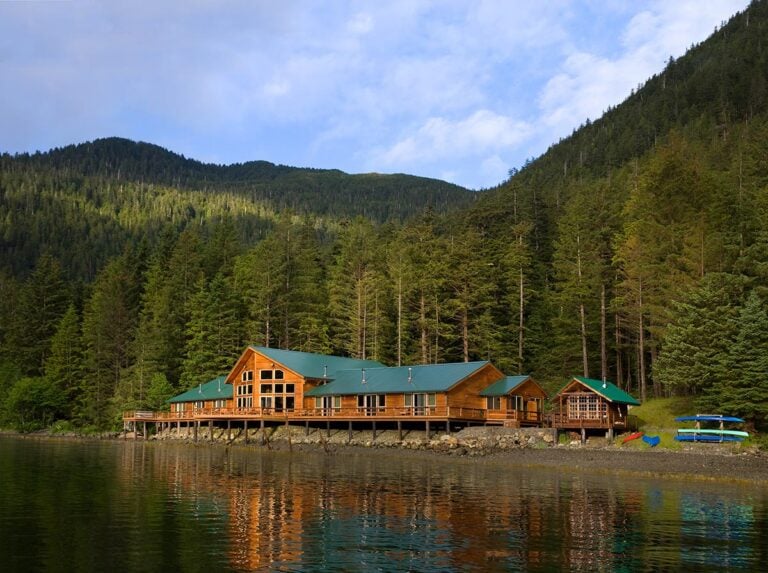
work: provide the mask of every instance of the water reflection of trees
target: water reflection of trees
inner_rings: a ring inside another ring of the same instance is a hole
[[[174,495],[195,499],[213,498],[227,515],[230,565],[237,570],[312,570],[336,568],[343,570],[439,570],[480,569],[487,571],[564,569],[598,571],[629,571],[654,566],[673,569],[703,563],[727,567],[752,562],[756,545],[752,506],[742,507],[727,498],[711,499],[686,492],[684,483],[656,488],[651,481],[634,483],[618,477],[603,477],[458,461],[364,455],[327,456],[168,446],[154,448],[151,468],[165,479]],[[703,549],[705,540],[719,537],[709,554]]]

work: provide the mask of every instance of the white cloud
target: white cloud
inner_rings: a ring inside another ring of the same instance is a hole
[[[564,60],[558,72],[550,78],[539,95],[538,102],[542,113],[540,124],[550,135],[551,141],[564,136],[587,119],[596,119],[610,106],[617,105],[645,80],[663,69],[670,56],[680,57],[691,44],[691,38],[705,39],[721,21],[744,6],[743,0],[716,0],[705,2],[697,0],[677,0],[673,2],[662,0],[654,2],[647,8],[632,17],[621,34],[621,50],[611,58],[574,48]]]
[[[439,117],[431,117],[419,128],[376,156],[374,161],[386,166],[406,166],[422,162],[431,162],[463,156],[480,156],[489,152],[508,149],[518,144],[530,134],[530,126],[524,122],[517,121],[489,110],[479,110],[468,117],[455,121]]]

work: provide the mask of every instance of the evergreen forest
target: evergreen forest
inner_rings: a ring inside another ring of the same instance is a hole
[[[689,395],[702,411],[744,416],[755,429],[768,428],[768,0],[757,0],[638,88],[626,100],[527,163],[496,188],[473,192],[439,181],[403,175],[348,175],[341,172],[285,167],[259,161],[231,166],[206,165],[148,144],[113,138],[32,155],[0,156],[0,413],[2,423],[27,430],[61,421],[82,428],[117,428],[124,409],[163,409],[166,398],[227,372],[247,344],[375,359],[390,365],[489,360],[508,374],[529,373],[554,392],[572,375],[609,379],[639,398]]]

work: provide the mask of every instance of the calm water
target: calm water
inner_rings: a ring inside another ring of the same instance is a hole
[[[695,482],[640,480],[474,463],[470,460],[406,459],[390,456],[294,454],[155,443],[78,442],[0,437],[0,571],[216,571],[239,570],[313,571],[574,571],[763,570],[768,556],[768,493],[764,488],[725,486]]]

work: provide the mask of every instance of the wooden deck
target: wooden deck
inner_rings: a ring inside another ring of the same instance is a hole
[[[549,416],[549,426],[561,429],[600,429],[602,430],[631,428],[633,425],[629,416],[621,417],[611,415],[603,417],[589,418],[570,418],[563,414],[551,413]]]
[[[347,421],[429,421],[486,422],[486,411],[480,408],[452,407],[358,408],[297,409],[277,411],[273,409],[257,408],[211,408],[180,412],[129,411],[124,413],[123,418],[124,422],[174,422],[263,420],[267,422],[277,422],[290,423],[294,422]]]

